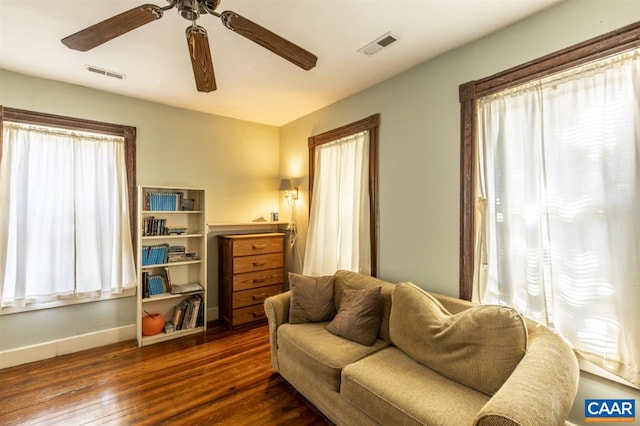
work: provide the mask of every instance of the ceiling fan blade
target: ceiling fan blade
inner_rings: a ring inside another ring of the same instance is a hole
[[[262,46],[305,70],[315,67],[317,61],[317,57],[311,53],[265,28],[231,11],[225,11],[220,16],[225,26],[230,29]]]
[[[71,49],[82,51],[87,51],[145,24],[161,18],[163,14],[163,9],[155,5],[145,4],[119,14],[62,39],[61,42]]]
[[[216,85],[211,53],[206,30],[200,26],[190,26],[185,30],[196,85],[199,92],[210,92],[216,90]]]

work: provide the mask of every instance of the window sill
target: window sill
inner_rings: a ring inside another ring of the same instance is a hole
[[[136,288],[131,288],[129,289],[125,289],[122,293],[118,294],[107,293],[100,296],[72,299],[74,298],[57,300],[49,302],[28,304],[28,305],[21,307],[15,307],[9,306],[0,308],[0,316],[27,312],[62,307],[85,303],[92,303],[101,301],[132,297],[136,295]]]
[[[633,384],[609,372],[587,360],[582,357],[577,353],[576,353],[580,370],[603,378],[635,389],[640,389]]]

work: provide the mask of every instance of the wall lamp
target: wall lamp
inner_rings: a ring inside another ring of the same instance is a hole
[[[285,192],[284,195],[288,205],[292,206],[293,202],[298,199],[299,193],[297,182],[297,179],[286,179],[282,178],[280,182],[280,190]]]

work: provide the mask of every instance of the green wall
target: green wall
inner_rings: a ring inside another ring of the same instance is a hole
[[[298,164],[300,158],[304,161],[302,173],[308,175],[307,144],[308,137],[363,118],[374,113],[381,113],[380,140],[380,262],[380,276],[393,281],[411,279],[432,290],[458,296],[459,202],[459,146],[460,142],[458,88],[460,84],[484,77],[634,22],[640,19],[640,0],[570,0],[498,32],[420,65],[398,76],[292,122],[280,128],[280,162],[282,175],[290,174],[289,163]],[[299,208],[298,221],[306,223],[305,209]],[[383,60],[383,56],[374,56],[372,60]],[[305,247],[302,237],[301,250]]]
[[[205,188],[207,192],[207,223],[247,222],[278,210],[279,160],[279,130],[275,127],[186,110],[63,83],[26,76],[0,69],[0,105],[16,108],[133,126],[137,127],[137,180],[139,185],[161,185]],[[124,298],[0,316],[0,351],[28,346],[134,324],[136,320],[135,296]],[[209,308],[218,306],[217,289],[210,285],[208,297]],[[212,273],[218,260],[209,255],[209,283],[218,281]],[[209,247],[216,243],[214,238],[209,238]]]
[[[390,281],[410,280],[427,289],[458,297],[459,233],[459,161],[460,145],[458,88],[460,84],[487,76],[640,20],[640,0],[569,0],[500,31],[422,64],[398,76],[290,123],[280,128],[281,149],[280,160],[282,174],[291,173],[289,164],[307,158],[307,138],[376,113],[381,113],[380,138],[379,228],[380,242],[379,276]],[[584,421],[583,398],[636,398],[640,404],[640,392],[585,373],[581,379],[580,389],[570,420],[578,425]],[[298,220],[303,230],[306,225],[306,210],[299,209]],[[300,239],[303,252],[306,234]],[[371,60],[384,60],[382,54]],[[304,170],[309,170],[305,159]]]

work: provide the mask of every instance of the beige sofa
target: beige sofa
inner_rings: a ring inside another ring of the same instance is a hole
[[[436,350],[419,351],[424,338],[423,332],[432,329],[441,334],[447,334],[423,324],[432,320],[423,316],[423,297],[415,287],[394,284],[352,272],[338,271],[333,280],[333,295],[336,308],[340,307],[343,290],[381,287],[382,315],[378,338],[372,346],[366,346],[335,335],[326,330],[327,322],[288,324],[291,296],[290,291],[266,299],[264,305],[269,322],[272,364],[274,369],[333,422],[339,425],[499,425],[518,425],[547,426],[563,424],[576,395],[579,370],[573,351],[562,339],[548,329],[532,321],[521,319],[526,326],[526,347],[513,369],[496,389],[482,392],[473,388],[485,386],[458,382],[450,378],[460,376],[462,382],[477,373],[477,366],[484,363],[503,363],[502,359],[487,358],[481,363],[472,360],[476,353],[472,343],[459,342],[444,352]],[[429,292],[454,317],[479,307],[469,302]],[[496,378],[486,370],[480,380],[490,382]],[[479,320],[483,327],[490,328],[494,321]],[[501,365],[493,364],[489,372],[501,370]],[[412,338],[415,333],[415,344],[406,345]],[[412,311],[416,306],[419,311],[416,318]],[[512,324],[517,324],[517,318],[511,318]],[[461,339],[474,339],[473,334]],[[427,358],[439,352],[433,360]]]

